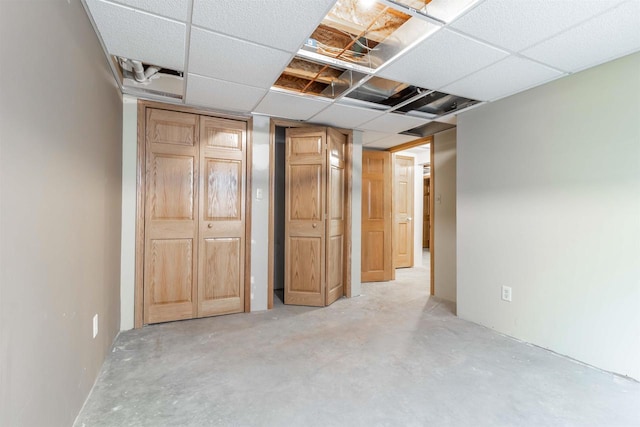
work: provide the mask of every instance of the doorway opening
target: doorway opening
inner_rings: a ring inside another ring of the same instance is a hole
[[[269,294],[268,309],[273,307],[274,299],[288,305],[300,305],[321,307],[330,305],[342,296],[351,297],[351,205],[352,133],[348,130],[309,125],[281,120],[271,120],[270,172],[269,267]]]
[[[404,149],[390,149],[394,151],[393,204],[393,218],[394,266],[397,275],[414,277],[424,284],[429,293],[433,295],[433,289],[431,241],[432,218],[430,198],[431,194],[431,148],[434,141],[424,141],[419,145],[413,145]]]
[[[285,245],[285,179],[286,157],[285,145],[286,133],[286,127],[275,126],[274,161],[274,193],[273,197],[274,203],[273,209],[274,213],[273,224],[274,229],[273,248],[273,290],[274,296],[284,305]]]

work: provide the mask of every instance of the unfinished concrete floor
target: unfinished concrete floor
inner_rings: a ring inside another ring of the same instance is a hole
[[[271,311],[161,324],[121,333],[88,400],[75,425],[79,426],[410,426],[640,426],[640,384],[572,361],[536,347],[509,338],[454,316],[452,305],[429,297],[425,269],[398,270],[396,282],[364,284],[362,297],[340,300],[325,309],[284,306],[275,298],[276,307]]]

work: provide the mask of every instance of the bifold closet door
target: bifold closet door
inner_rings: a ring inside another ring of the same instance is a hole
[[[244,311],[245,210],[246,142],[246,122],[200,116],[200,190],[201,198],[199,216],[198,317],[240,312]]]
[[[285,304],[316,306],[325,306],[325,221],[326,169],[326,128],[289,128],[286,132],[285,208]]]
[[[329,305],[344,295],[346,256],[345,243],[346,239],[345,234],[345,177],[346,157],[348,145],[348,136],[333,129],[327,129],[327,153],[328,175],[327,195],[326,250],[326,276],[327,280],[325,305]]]
[[[362,227],[361,231],[362,237],[361,277],[363,282],[382,281],[394,280],[395,271],[393,264],[392,239],[392,224],[393,220],[392,203],[392,182],[393,178],[390,152],[365,150],[362,154]]]
[[[197,179],[199,162],[197,140],[199,122],[197,115],[148,108],[146,115],[146,173],[144,283],[144,323],[152,323],[196,317],[196,286],[198,255],[197,235],[198,195]]]

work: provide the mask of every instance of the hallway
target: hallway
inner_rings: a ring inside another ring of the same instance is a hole
[[[75,426],[207,426],[212,425],[323,426],[424,425],[529,426],[638,425],[640,421],[637,405],[640,398],[640,383],[586,366],[531,345],[525,344],[454,316],[453,305],[428,296],[428,268],[398,269],[396,282],[363,284],[362,297],[342,299],[325,309],[282,305],[276,297],[273,311],[159,324],[121,333]]]

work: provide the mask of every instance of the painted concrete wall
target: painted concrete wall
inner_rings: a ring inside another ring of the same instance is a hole
[[[464,318],[601,368],[640,379],[640,95],[640,53],[585,71],[462,114],[458,123],[458,315]],[[513,287],[512,302],[501,301],[502,285]]]
[[[122,106],[120,96],[97,38],[79,1],[3,1],[0,7],[0,73],[3,77],[0,96],[0,426],[68,426],[72,424],[91,388],[119,328],[120,316],[119,286],[120,278],[120,221]],[[97,313],[99,317],[97,338],[92,337],[92,318]]]
[[[451,301],[456,301],[456,285],[457,281],[456,268],[456,129],[452,129],[434,135],[434,152],[433,167],[435,179],[434,200],[434,245],[435,251],[434,268],[435,296]]]

